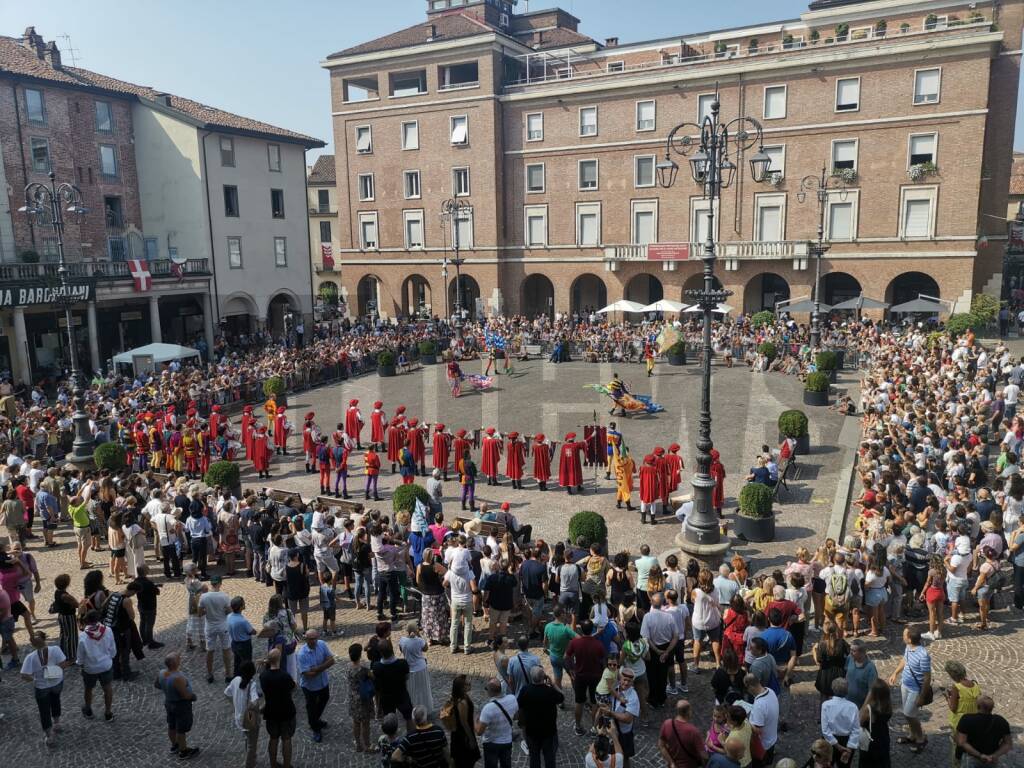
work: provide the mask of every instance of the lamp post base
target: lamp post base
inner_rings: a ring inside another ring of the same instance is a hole
[[[675,542],[685,560],[692,558],[698,561],[702,567],[706,567],[715,572],[724,559],[725,554],[732,546],[731,541],[721,541],[710,544],[698,544],[687,539],[683,533],[678,533],[675,538]]]

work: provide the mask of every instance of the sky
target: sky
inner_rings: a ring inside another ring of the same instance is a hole
[[[47,41],[56,40],[66,63],[194,99],[239,114],[311,135],[328,142],[332,139],[328,73],[318,65],[328,54],[426,20],[426,0],[216,0],[49,0],[45,3],[16,3],[12,0],[0,0],[0,34],[17,37],[31,24]],[[534,10],[559,5],[581,19],[581,31],[598,40],[617,35],[622,43],[797,17],[807,8],[808,0],[722,0],[706,3],[689,0],[520,0],[518,10]],[[1018,101],[1016,146],[1024,148],[1024,98]],[[117,12],[98,13],[104,7]]]

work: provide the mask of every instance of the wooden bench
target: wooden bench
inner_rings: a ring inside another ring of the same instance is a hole
[[[340,511],[350,517],[357,517],[362,515],[364,511],[364,505],[359,502],[321,495],[313,499],[329,509]]]
[[[480,527],[480,534],[486,536],[494,536],[495,540],[500,540],[506,532],[506,526],[502,523],[494,521],[488,521],[478,520]],[[466,524],[472,520],[476,520],[476,518],[457,517],[456,519],[464,529]]]
[[[279,489],[271,488],[267,490],[267,497],[276,502],[283,503],[289,498],[295,498],[300,504],[304,503],[301,494],[298,492]]]
[[[153,479],[162,484],[166,484],[172,480],[172,475],[168,473],[159,472],[153,471],[152,474]]]

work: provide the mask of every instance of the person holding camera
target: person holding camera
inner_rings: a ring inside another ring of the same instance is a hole
[[[585,768],[617,768],[623,764],[624,758],[615,728],[608,728],[606,732],[599,733],[586,754],[584,760]]]
[[[640,714],[640,700],[634,688],[635,672],[626,666],[619,672],[619,683],[611,695],[611,711],[599,709],[597,724],[599,732],[608,717],[614,724],[618,737],[617,741],[624,758],[624,768],[629,768],[630,760],[636,753],[634,737],[634,724]]]
[[[485,768],[511,768],[511,754],[514,737],[514,727],[513,718],[518,714],[518,702],[512,694],[502,694],[502,687],[498,678],[491,678],[486,685],[488,700],[481,709],[475,724],[476,734],[482,737]]]

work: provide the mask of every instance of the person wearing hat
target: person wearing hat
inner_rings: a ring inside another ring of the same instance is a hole
[[[618,449],[618,459],[614,462],[616,475],[616,507],[621,510],[624,501],[629,512],[635,509],[631,504],[631,497],[634,486],[634,478],[636,471],[636,465],[630,454],[627,446],[623,442]]]
[[[399,471],[403,486],[414,483],[416,475],[416,465],[415,458],[412,451],[408,445],[401,447],[399,463]]]
[[[471,457],[468,446],[465,449],[461,460],[457,460],[456,465],[460,475],[460,482],[462,486],[461,505],[463,510],[467,510],[467,500],[469,505],[469,509],[473,509],[475,505],[475,488],[477,472],[477,468]]]
[[[245,450],[245,457],[248,461],[252,459],[252,445],[253,425],[255,421],[253,414],[253,409],[252,405],[245,405],[243,408],[240,425],[242,441],[243,446]]]
[[[533,475],[538,484],[539,490],[543,491],[547,491],[547,483],[551,477],[551,444],[547,443],[544,433],[539,433],[534,436],[531,447],[531,451],[533,458]]]
[[[187,478],[194,479],[198,473],[198,443],[196,437],[196,431],[191,421],[182,432],[181,437],[181,447]]]
[[[404,406],[399,406],[394,417],[389,426],[387,433],[387,458],[391,465],[391,472],[393,475],[396,471],[396,466],[400,460],[402,448],[407,444],[407,431],[405,423]]]
[[[506,463],[505,474],[511,480],[513,489],[522,489],[522,480],[524,471],[525,459],[525,443],[520,437],[519,432],[513,431],[508,434],[508,444],[506,454]]]
[[[370,500],[370,492],[372,487],[373,493],[373,498],[376,502],[380,500],[378,489],[378,481],[380,470],[380,459],[371,445],[364,455],[364,462],[366,478],[365,495],[365,500]]]
[[[670,477],[671,473],[668,461],[666,457],[664,448],[660,446],[656,446],[653,452],[655,459],[655,466],[657,467],[660,477],[660,483],[659,488],[661,496],[662,510],[669,510]]]
[[[641,523],[646,523],[648,514],[650,515],[650,523],[655,524],[658,503],[661,497],[661,474],[656,463],[656,458],[653,454],[649,454],[644,457],[642,466],[639,471]]]
[[[359,399],[351,399],[345,415],[345,430],[348,435],[355,439],[358,450],[362,450],[361,439],[361,433],[364,423],[361,413],[358,407]]]
[[[330,448],[328,444],[328,437],[325,435],[320,435],[316,445],[315,452],[315,458],[319,463],[320,495],[329,495],[331,490],[330,486],[331,476],[331,463]]]
[[[251,430],[255,425],[255,433],[252,438],[251,456],[254,469],[256,469],[258,474],[258,478],[262,479],[270,477],[269,468],[269,463],[270,449],[268,431],[266,425],[258,425],[254,422],[250,426]]]
[[[273,434],[276,453],[280,455],[287,455],[287,441],[291,430],[291,426],[286,417],[286,407],[283,405],[276,407],[276,412],[274,418]]]
[[[371,445],[377,450],[383,450],[385,446],[386,432],[388,424],[387,418],[383,408],[383,402],[379,400],[374,402],[371,414]]]
[[[673,493],[678,489],[681,483],[681,472],[684,467],[684,462],[679,453],[681,447],[678,443],[674,442],[668,447],[668,453],[665,457],[669,472],[669,479],[668,490]]]
[[[609,423],[606,433],[606,473],[605,478],[609,480],[614,472],[617,478],[616,463],[619,457],[621,447],[623,444],[623,434],[617,430],[616,422],[613,421]]]
[[[221,424],[221,405],[214,405],[211,409],[209,420],[209,435],[211,440],[216,440]]]
[[[409,420],[409,428],[407,431],[407,445],[412,455],[414,463],[414,471],[418,464],[420,476],[426,476],[425,459],[425,445],[427,430],[426,425],[421,425],[416,417]]]
[[[565,436],[565,442],[560,451],[559,485],[567,490],[570,496],[575,488],[579,493],[583,493],[582,454],[585,449],[585,443],[576,441],[577,434],[569,431]]]
[[[150,424],[148,432],[149,436],[150,454],[150,467],[156,471],[161,471],[164,467],[164,444],[162,424],[162,414],[158,413],[149,415]]]
[[[434,433],[432,447],[432,464],[435,477],[438,472],[442,473],[444,481],[448,481],[447,472],[452,442],[452,438],[451,434],[445,431],[446,427],[443,423],[437,423],[434,428]]]
[[[347,489],[348,467],[348,460],[351,449],[343,433],[336,432],[334,438],[334,444],[329,451],[330,466],[335,470],[334,495],[345,499],[350,498]],[[340,483],[342,490],[340,494],[338,488]],[[326,487],[329,492],[329,479]],[[326,442],[326,436],[322,439]]]
[[[467,432],[464,428],[456,431],[451,444],[451,449],[453,460],[453,468],[457,475],[461,473],[460,463],[463,458],[470,449],[470,442],[467,438]]]
[[[311,411],[305,414],[303,430],[303,450],[305,457],[305,468],[307,473],[316,473],[317,469],[317,453],[320,442],[319,429],[315,423],[315,413]],[[324,485],[321,477],[321,488]]]
[[[134,426],[133,431],[133,439],[135,447],[135,453],[138,463],[139,471],[144,472],[148,470],[150,456],[149,435],[145,424],[141,421],[137,421]]]
[[[724,496],[724,484],[726,473],[724,466],[720,459],[720,452],[716,449],[712,448],[710,452],[711,462],[709,473],[711,477],[715,482],[715,486],[712,490],[712,506],[720,518],[723,516]]]
[[[494,427],[488,427],[485,431],[486,436],[482,439],[481,471],[487,478],[487,485],[500,486],[497,477],[503,445],[501,434],[497,432]]]

